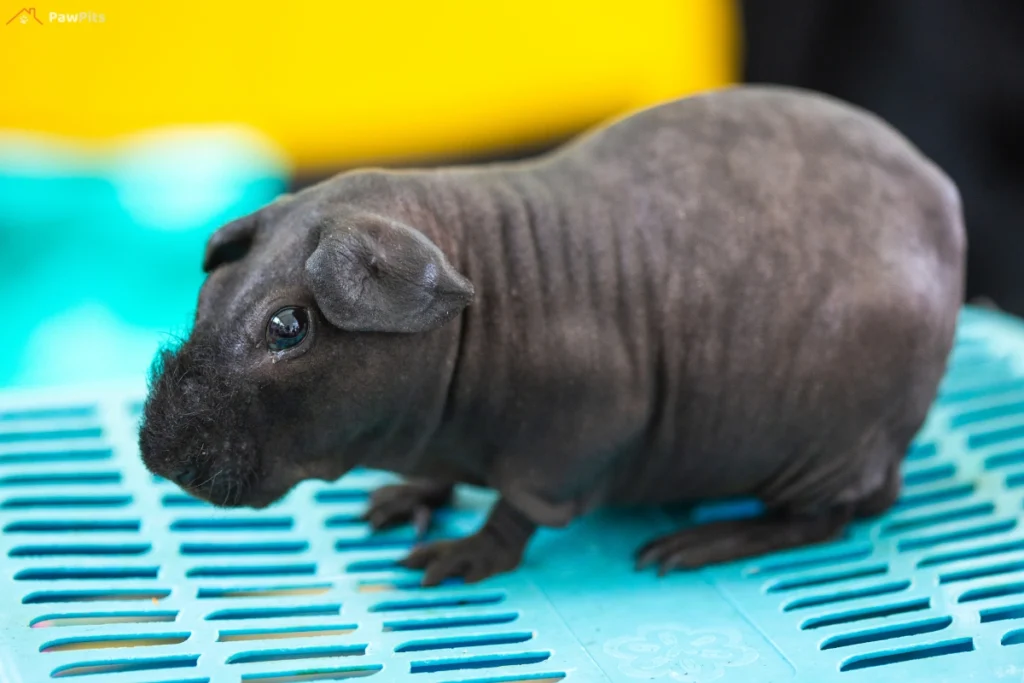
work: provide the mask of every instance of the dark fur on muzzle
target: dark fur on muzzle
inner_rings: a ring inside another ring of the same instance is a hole
[[[261,442],[256,388],[241,376],[226,369],[226,363],[215,358],[208,345],[194,338],[175,350],[165,349],[159,353],[151,370],[149,395],[144,407],[139,442],[142,458],[149,471],[176,482],[191,493],[218,505],[230,506],[241,505],[261,475],[259,454],[256,445]]]

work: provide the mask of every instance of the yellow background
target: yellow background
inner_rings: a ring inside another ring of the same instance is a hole
[[[0,25],[0,128],[46,132],[97,141],[128,132],[169,124],[238,122],[251,125],[275,139],[300,167],[459,155],[556,138],[624,110],[732,81],[734,66],[734,10],[727,0],[637,0],[618,2],[460,0],[311,3],[194,2],[156,3],[139,0],[61,0],[61,5],[32,3],[45,25]],[[49,23],[49,11],[103,13],[105,22],[82,25]],[[3,22],[23,5],[3,4]]]

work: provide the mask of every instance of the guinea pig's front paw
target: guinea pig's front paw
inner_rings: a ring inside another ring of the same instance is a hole
[[[450,578],[461,578],[467,583],[474,583],[494,575],[514,569],[521,561],[523,547],[510,547],[486,527],[473,535],[457,540],[438,541],[415,548],[400,564],[409,568],[425,570],[422,582],[423,586],[435,586]]]
[[[420,481],[412,481],[399,484],[382,486],[371,493],[369,508],[363,516],[376,531],[411,521],[416,529],[418,536],[423,538],[429,527],[435,510],[448,504],[451,499],[453,488],[451,484],[446,482]]]

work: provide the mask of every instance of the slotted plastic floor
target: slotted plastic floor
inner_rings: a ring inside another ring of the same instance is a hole
[[[632,570],[632,552],[640,543],[680,523],[667,513],[604,514],[537,537],[521,570],[477,585],[420,589],[415,575],[393,564],[412,546],[409,529],[373,536],[359,518],[371,489],[386,479],[375,473],[357,473],[334,485],[304,484],[281,504],[263,512],[215,510],[150,477],[137,458],[135,435],[141,387],[102,392],[0,393],[0,680],[16,683],[68,678],[116,683],[325,681],[352,678],[429,683],[683,681],[1021,681],[1024,674],[1024,325],[995,314],[970,310],[964,313],[952,367],[932,415],[906,460],[904,493],[897,507],[882,519],[857,525],[841,541],[692,573],[659,578]],[[488,495],[469,491],[443,516],[435,536],[456,536],[473,530],[489,500]]]

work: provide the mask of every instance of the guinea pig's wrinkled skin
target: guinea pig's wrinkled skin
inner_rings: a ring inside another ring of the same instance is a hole
[[[950,180],[891,128],[871,115],[819,95],[772,87],[737,87],[663,104],[611,124],[532,162],[434,170],[350,172],[280,200],[217,231],[206,248],[206,271],[193,332],[178,350],[165,352],[156,366],[139,441],[147,467],[217,504],[265,506],[305,478],[335,479],[357,465],[399,472],[410,481],[376,491],[366,518],[376,527],[413,519],[422,527],[459,482],[493,487],[501,496],[481,530],[465,539],[421,545],[404,561],[432,584],[457,575],[470,582],[515,567],[537,525],[560,526],[597,506],[681,504],[731,496],[756,496],[766,505],[764,517],[685,528],[641,546],[637,564],[669,569],[696,567],[832,538],[854,518],[884,512],[898,496],[900,461],[933,401],[952,343],[963,287],[965,243],[958,193]],[[285,307],[307,311],[309,326],[281,325],[288,347],[268,342],[268,322]]]

